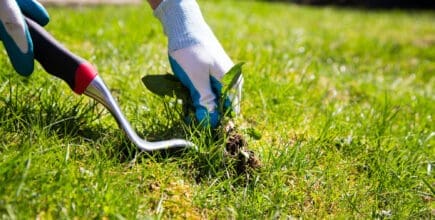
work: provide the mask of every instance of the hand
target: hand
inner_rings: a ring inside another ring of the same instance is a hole
[[[169,57],[170,64],[175,76],[189,89],[193,102],[196,117],[199,122],[206,126],[208,125],[214,128],[218,126],[220,119],[220,113],[217,107],[220,100],[222,87],[221,80],[224,74],[228,72],[233,67],[233,63],[224,51],[220,45],[209,45],[205,46],[201,44],[197,44],[190,47],[170,52]],[[236,94],[225,102],[226,107],[230,106],[230,101],[237,115],[240,111],[240,104],[241,92],[243,81],[241,76],[234,87]]]
[[[33,44],[23,15],[27,16],[38,23],[43,26],[49,22],[49,17],[47,12],[41,4],[34,0],[0,0],[0,39],[3,43],[13,66],[18,73],[22,75],[27,76],[31,74],[34,68],[33,55]]]

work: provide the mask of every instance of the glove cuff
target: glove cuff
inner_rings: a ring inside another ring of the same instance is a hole
[[[159,19],[163,26],[165,34],[168,38],[168,46],[169,52],[171,52],[191,46],[201,43],[205,40],[209,39],[210,35],[214,36],[211,30],[205,21],[200,10],[199,6],[195,0],[163,0],[154,11],[154,15]]]

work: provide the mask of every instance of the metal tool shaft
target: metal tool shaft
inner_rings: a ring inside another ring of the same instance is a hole
[[[153,142],[146,141],[139,137],[123,114],[118,105],[116,101],[113,97],[103,81],[100,76],[96,76],[92,82],[89,85],[85,91],[84,94],[94,99],[105,106],[111,113],[115,118],[119,125],[125,132],[129,138],[136,146],[142,150],[147,151],[154,151],[180,147],[195,147],[194,143],[181,139],[175,139]]]

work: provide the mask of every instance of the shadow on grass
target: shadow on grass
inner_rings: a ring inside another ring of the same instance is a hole
[[[103,106],[85,97],[78,98],[70,95],[63,95],[59,89],[52,85],[48,85],[43,88],[34,89],[11,82],[6,82],[1,85],[0,92],[0,112],[1,130],[8,133],[15,133],[23,137],[36,134],[43,134],[47,136],[55,136],[70,142],[91,142],[95,145],[108,156],[117,158],[121,162],[132,160],[139,151],[127,137],[121,128],[118,127],[115,120]],[[153,121],[151,126],[146,126],[138,133],[141,137],[145,137],[149,141],[155,141],[173,138],[183,138],[184,134],[181,124],[165,124],[161,122]],[[163,153],[167,156],[180,156],[180,149],[175,149]],[[106,124],[106,117],[109,117]],[[111,126],[113,122],[116,126]]]
[[[97,132],[94,126],[89,125],[89,122],[95,121],[102,113],[94,114],[97,110],[95,104],[90,103],[86,103],[81,99],[76,100],[70,99],[66,100],[57,95],[51,96],[41,91],[37,91],[30,93],[23,92],[20,94],[12,90],[10,93],[0,98],[0,118],[2,121],[2,129],[11,132],[20,132],[24,133],[29,130],[37,130],[63,137],[80,136],[87,139],[92,139],[97,136]]]

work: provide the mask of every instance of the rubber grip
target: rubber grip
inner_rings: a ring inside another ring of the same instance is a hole
[[[85,60],[71,52],[61,44],[42,27],[40,25],[28,18],[25,18],[33,42],[34,52],[34,57],[48,73],[64,80],[69,85],[72,90],[78,94],[82,94],[97,74],[97,71]]]

